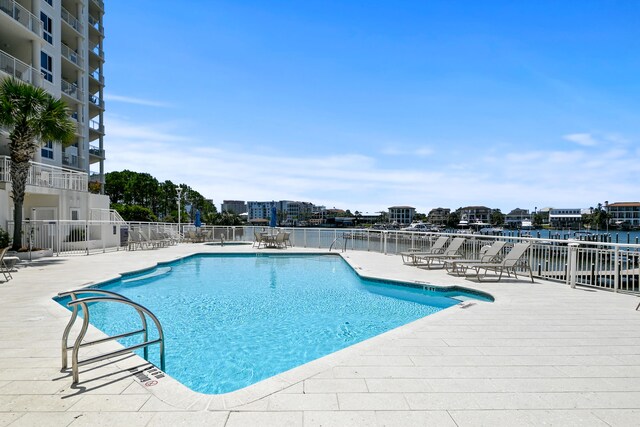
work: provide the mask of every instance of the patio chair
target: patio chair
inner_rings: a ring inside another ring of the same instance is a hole
[[[430,269],[436,265],[444,267],[443,260],[463,256],[459,253],[466,239],[462,237],[456,237],[451,242],[447,248],[445,249],[443,253],[427,254],[416,257],[414,264],[417,267]]]
[[[5,247],[7,248],[0,249],[0,272],[2,272],[6,281],[8,281],[13,278],[10,272],[10,269],[6,264],[4,260],[6,254],[9,248],[10,247]]]
[[[452,258],[444,260],[444,267],[449,274],[458,275],[464,275],[469,267],[475,264],[490,263],[494,263],[498,261],[506,242],[501,240],[497,240],[492,245],[483,247],[480,251],[480,257],[477,259],[466,259]]]
[[[275,247],[280,248],[285,248],[287,247],[286,242],[288,239],[288,233],[283,232],[279,232],[275,237],[273,241]]]
[[[415,265],[417,257],[418,257],[430,254],[439,254],[444,252],[444,247],[450,238],[446,236],[440,236],[427,251],[419,252],[421,251],[411,251],[401,252],[402,259],[404,264],[408,264]]]
[[[505,256],[501,263],[473,263],[459,264],[464,268],[475,270],[475,274],[467,275],[467,278],[474,277],[478,279],[478,281],[490,281],[499,282],[502,278],[504,272],[510,277],[512,272],[516,279],[518,278],[516,270],[518,266],[527,270],[532,283],[534,282],[532,272],[529,264],[520,262],[527,251],[530,247],[530,243],[516,243],[513,247]],[[490,280],[485,280],[489,271],[493,271],[497,274],[497,278]],[[480,274],[482,270],[484,273]]]
[[[257,247],[259,249],[261,245],[265,245],[266,243],[264,236],[264,234],[257,232],[259,231],[254,231],[254,241],[252,247]]]

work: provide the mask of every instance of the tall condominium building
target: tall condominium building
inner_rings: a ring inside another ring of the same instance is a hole
[[[104,181],[104,76],[103,72],[104,56],[103,46],[104,34],[103,20],[104,0],[0,0],[0,80],[12,77],[44,89],[53,96],[61,99],[68,105],[70,117],[76,124],[75,142],[66,147],[52,141],[42,141],[42,148],[35,154],[26,193],[24,217],[30,217],[31,209],[54,209],[40,214],[41,219],[73,219],[85,216],[92,205],[87,194],[89,181],[101,183],[92,189],[103,193]],[[0,190],[7,190],[6,183],[10,182],[8,136],[7,129],[0,129]],[[9,196],[0,194],[0,201],[10,203]]]
[[[105,153],[103,144],[104,132],[103,118],[104,110],[103,90],[104,86],[103,66],[104,62],[103,42],[104,38],[103,18],[104,10],[103,0],[0,0],[0,78],[11,76],[42,88],[55,97],[64,100],[68,105],[72,120],[77,123],[75,143],[65,148],[57,143],[43,141],[43,146],[34,161],[93,174],[98,182],[103,183]],[[6,146],[0,148],[0,155],[8,153]]]

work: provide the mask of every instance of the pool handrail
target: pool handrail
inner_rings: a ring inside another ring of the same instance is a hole
[[[79,380],[79,366],[92,363],[112,357],[122,355],[143,347],[145,361],[149,359],[148,352],[148,346],[159,343],[160,349],[160,370],[165,371],[164,333],[158,318],[148,309],[124,296],[114,292],[90,288],[76,290],[58,293],[59,297],[71,296],[71,300],[67,305],[73,308],[72,315],[63,333],[62,342],[62,368],[67,369],[67,351],[72,349],[72,364],[73,384],[77,384]],[[113,302],[125,304],[133,307],[140,316],[142,328],[138,330],[87,342],[82,342],[88,328],[90,316],[88,304],[94,302]],[[143,333],[143,342],[125,348],[89,358],[81,361],[78,360],[78,354],[81,347],[90,346],[135,335]],[[82,307],[84,314],[82,327],[73,347],[68,347],[68,336],[78,314],[78,306]],[[155,325],[158,332],[158,339],[148,341],[148,327],[145,314],[151,318]],[[101,294],[104,296],[96,296],[77,299],[78,294]]]

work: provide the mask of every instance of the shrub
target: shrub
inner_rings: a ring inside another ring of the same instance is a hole
[[[7,233],[4,229],[0,228],[0,248],[4,248],[9,246],[11,243],[11,239],[8,232]]]
[[[83,228],[74,228],[70,230],[68,235],[66,239],[67,242],[72,242],[85,241],[85,229]]]

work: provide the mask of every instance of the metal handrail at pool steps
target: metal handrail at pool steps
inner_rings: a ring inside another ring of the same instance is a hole
[[[160,347],[160,370],[165,371],[164,332],[158,319],[153,313],[143,306],[118,293],[100,289],[89,288],[58,293],[58,298],[71,298],[67,305],[72,308],[72,315],[64,330],[62,338],[62,370],[68,369],[68,351],[72,350],[72,367],[73,385],[79,383],[79,367],[117,356],[129,353],[142,347],[145,360],[149,361],[148,347],[158,343]],[[90,303],[109,302],[128,305],[134,308],[139,316],[142,325],[140,329],[92,341],[83,342],[90,320]],[[83,360],[79,360],[79,350],[84,347],[95,345],[132,336],[143,334],[143,342],[114,351],[109,352]],[[72,347],[68,345],[69,334],[78,316],[79,306],[83,310],[83,320],[82,327]],[[149,316],[155,324],[158,334],[158,339],[148,340],[148,325],[145,315]],[[78,299],[78,296],[83,294],[88,295],[98,295]]]

